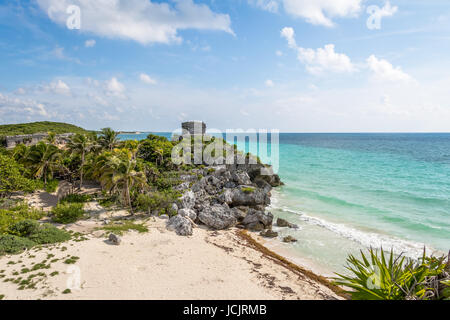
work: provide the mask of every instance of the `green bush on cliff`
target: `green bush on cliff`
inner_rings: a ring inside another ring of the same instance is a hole
[[[437,258],[432,256],[428,257],[424,251],[423,256],[417,260],[409,259],[402,256],[394,257],[392,250],[388,258],[382,250],[378,252],[370,248],[368,257],[361,251],[361,260],[351,255],[347,258],[348,264],[347,268],[351,275],[344,275],[338,274],[339,278],[336,279],[335,283],[352,289],[349,293],[354,300],[433,300],[450,299],[450,261],[445,257]]]

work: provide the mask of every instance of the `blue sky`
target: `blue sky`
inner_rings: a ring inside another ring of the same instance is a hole
[[[407,0],[226,0],[174,0],[170,1],[142,0],[52,0],[1,1],[0,7],[0,124],[46,120],[70,122],[91,129],[109,126],[119,130],[172,131],[184,120],[202,119],[211,127],[220,129],[235,128],[278,129],[285,132],[450,132],[450,3],[445,0],[415,1]],[[80,28],[69,29],[66,22],[74,16],[66,11],[71,5],[80,8]]]

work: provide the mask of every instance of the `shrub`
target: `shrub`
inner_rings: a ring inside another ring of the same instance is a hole
[[[0,154],[0,195],[8,195],[14,192],[18,191],[33,192],[37,187],[36,183],[32,180],[27,179],[23,176],[25,169],[20,165],[12,158],[6,155]]]
[[[43,211],[29,208],[26,203],[20,203],[15,206],[8,209],[0,209],[0,234],[8,233],[10,227],[18,222],[25,220],[39,220],[45,215]]]
[[[67,241],[71,239],[71,235],[67,232],[59,229],[54,226],[49,224],[45,224],[36,231],[29,236],[29,239],[38,244],[50,244],[59,243]]]
[[[12,235],[1,235],[0,238],[0,255],[9,254],[17,254],[36,245],[36,243],[26,238],[23,238]]]
[[[351,254],[347,260],[348,264],[347,268],[352,275],[348,276],[338,274],[339,278],[336,279],[336,284],[342,285],[350,288],[353,290],[348,292],[354,300],[427,300],[450,299],[450,261],[445,261],[446,258],[427,257],[424,250],[422,258],[415,260],[399,256],[395,258],[393,252],[390,253],[389,260],[386,259],[385,253],[381,250],[380,254],[371,248],[369,251],[370,256],[366,257],[361,251],[362,260],[357,259]]]
[[[58,204],[52,211],[52,218],[54,222],[64,224],[74,223],[83,217],[85,213],[83,209],[83,203],[68,203],[66,204]]]
[[[91,200],[91,196],[90,195],[76,194],[69,194],[61,200],[60,199],[60,203],[64,204],[67,203],[85,203]]]
[[[59,185],[59,181],[57,180],[50,180],[50,182],[49,180],[45,186],[45,191],[49,193],[55,193]]]
[[[10,226],[8,232],[9,234],[14,235],[21,237],[28,237],[32,234],[38,232],[40,225],[37,221],[33,220],[24,220],[16,223]]]
[[[131,221],[125,221],[121,224],[116,224],[112,223],[102,228],[103,230],[108,231],[115,234],[122,235],[124,231],[125,232],[132,230],[134,230],[140,233],[145,233],[149,231],[147,227],[142,223],[143,224],[138,224]]]
[[[178,198],[179,198],[179,194],[172,192],[168,191],[164,192],[160,192],[156,191],[157,192],[153,192],[146,194],[140,194],[137,198],[136,202],[137,206],[140,210],[148,212],[150,215],[154,211],[159,211],[159,215],[165,214],[169,214],[167,215],[172,216],[178,214],[172,209],[172,205],[177,202]]]

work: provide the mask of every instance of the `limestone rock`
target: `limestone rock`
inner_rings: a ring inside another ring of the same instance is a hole
[[[195,205],[196,199],[194,192],[190,191],[187,191],[180,199],[180,208],[183,209],[193,209]]]
[[[258,231],[259,228],[260,230],[260,225],[265,229],[269,228],[272,226],[273,220],[273,216],[271,213],[262,211],[258,211],[253,209],[249,209],[249,211],[244,219],[241,224],[245,226],[248,229]]]
[[[116,245],[120,245],[121,241],[121,238],[118,236],[112,233],[111,233],[108,238],[108,239],[112,244]]]
[[[281,218],[278,218],[276,224],[279,227],[286,227],[296,229],[298,229],[298,226],[287,221]]]
[[[273,231],[269,229],[269,230],[262,231],[260,234],[262,236],[268,238],[274,238],[278,237],[278,233]]]
[[[193,226],[191,221],[183,216],[178,215],[173,217],[168,221],[167,225],[167,229],[171,231],[175,231],[177,235],[184,236],[191,236],[193,233]]]
[[[232,194],[232,201],[231,206],[247,206],[266,205],[270,205],[270,199],[269,195],[262,190],[251,186],[242,186],[237,189],[233,189]]]
[[[183,217],[188,217],[193,221],[195,221],[197,218],[197,214],[194,210],[190,209],[180,209],[177,214]]]
[[[232,211],[226,206],[216,204],[216,205],[206,207],[199,213],[198,218],[202,223],[214,229],[221,230],[226,229],[233,226],[237,224],[237,220]]]
[[[283,242],[288,243],[293,243],[298,241],[298,240],[291,236],[287,236],[283,238]]]

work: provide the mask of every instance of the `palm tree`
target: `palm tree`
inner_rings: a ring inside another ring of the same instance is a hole
[[[43,178],[46,185],[48,177],[52,178],[54,171],[60,167],[60,157],[61,153],[59,149],[55,146],[51,144],[47,144],[42,141],[35,145],[31,147],[25,161],[27,163],[32,167],[32,171],[35,177],[41,179]]]
[[[102,128],[99,140],[101,146],[110,151],[111,151],[118,145],[119,141],[117,138],[118,135],[119,134],[110,128]]]
[[[50,144],[56,144],[56,133],[52,132],[49,132],[47,137],[45,139],[46,142]]]
[[[101,183],[108,189],[113,192],[120,192],[125,203],[130,208],[131,214],[133,214],[133,210],[131,201],[130,190],[136,187],[142,190],[148,187],[145,174],[139,171],[137,160],[133,156],[133,152],[125,149],[121,149],[118,154],[113,156],[109,160],[104,166],[102,177],[100,179]]]
[[[80,174],[80,184],[79,188],[82,189],[83,180],[83,176],[86,156],[89,152],[95,148],[96,146],[91,139],[89,139],[86,135],[80,134],[76,134],[72,138],[67,145],[68,148],[71,152],[73,154],[79,155],[81,159],[80,170],[79,168]]]

